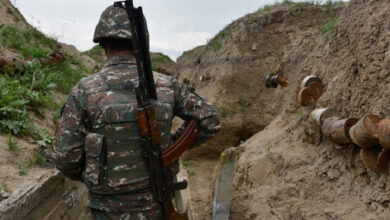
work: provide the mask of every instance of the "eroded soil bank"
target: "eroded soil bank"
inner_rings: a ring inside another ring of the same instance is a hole
[[[341,147],[333,145],[323,138],[319,129],[309,119],[310,112],[317,107],[336,107],[339,117],[355,117],[360,118],[366,114],[376,114],[384,118],[389,116],[390,108],[387,103],[390,66],[389,44],[390,40],[389,1],[354,0],[344,5],[335,4],[331,7],[304,6],[297,4],[282,4],[242,18],[229,25],[208,44],[185,53],[178,61],[179,69],[182,73],[181,77],[190,81],[200,93],[216,103],[224,118],[224,129],[221,133],[222,142],[217,138],[206,147],[188,153],[189,157],[196,162],[210,156],[202,153],[206,149],[217,152],[234,143],[239,143],[247,138],[239,134],[256,134],[237,148],[239,156],[235,173],[234,193],[230,219],[386,219],[390,216],[389,201],[389,179],[388,171],[381,173],[366,167],[360,160],[358,147],[354,145]],[[326,92],[315,106],[300,107],[296,99],[299,89],[299,85],[304,76],[315,74],[323,80]],[[264,84],[265,76],[272,73],[282,74],[288,78],[290,85],[285,89],[279,88],[266,91]],[[200,215],[198,219],[211,219],[211,195],[207,201],[198,196],[194,206],[199,210],[207,210]],[[212,194],[213,183],[203,182],[211,188],[207,193]]]

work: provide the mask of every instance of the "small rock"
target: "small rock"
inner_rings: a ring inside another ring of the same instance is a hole
[[[255,42],[252,46],[252,51],[256,51],[258,46],[257,45]]]
[[[8,198],[9,196],[9,195],[5,190],[1,190],[0,193],[0,201]]]
[[[330,180],[332,180],[340,177],[340,175],[341,175],[339,170],[337,169],[332,169],[327,172],[327,176],[328,176]]]

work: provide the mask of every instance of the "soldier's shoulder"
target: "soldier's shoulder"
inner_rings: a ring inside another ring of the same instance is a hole
[[[100,91],[102,87],[103,81],[101,76],[101,72],[96,72],[98,73],[92,74],[81,79],[79,83],[79,87],[83,90],[84,94],[88,94],[95,93]]]
[[[159,87],[170,87],[174,86],[175,83],[177,83],[177,81],[174,77],[157,72],[153,72],[154,78],[155,78],[156,86]]]

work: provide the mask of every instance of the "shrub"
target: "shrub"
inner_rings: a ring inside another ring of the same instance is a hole
[[[29,117],[26,106],[30,103],[30,100],[34,99],[35,94],[20,85],[20,82],[16,80],[6,80],[5,76],[0,76],[0,130],[7,133],[11,132],[14,134],[19,134],[23,130],[29,127],[31,120]]]
[[[15,135],[26,135],[32,137],[37,140],[38,144],[45,147],[52,144],[52,138],[47,131],[37,129],[31,124],[30,111],[43,115],[43,108],[45,107],[53,109],[58,108],[58,104],[54,101],[52,95],[55,90],[64,93],[68,93],[73,86],[89,71],[81,61],[75,57],[71,56],[67,56],[65,61],[55,65],[43,67],[39,62],[33,62],[23,67],[18,67],[18,71],[11,74],[7,75],[5,70],[0,70],[4,73],[0,77],[0,132],[7,133],[11,133]],[[55,40],[44,35],[35,29],[28,29],[24,30],[9,26],[0,27],[0,42],[5,46],[15,50],[25,57],[39,58],[45,56],[55,48]]]

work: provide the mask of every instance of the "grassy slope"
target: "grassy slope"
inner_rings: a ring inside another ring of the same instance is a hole
[[[16,135],[35,135],[36,130],[32,124],[29,115],[29,111],[33,111],[39,113],[44,108],[56,109],[60,105],[54,102],[53,96],[54,92],[68,93],[77,81],[85,75],[88,71],[81,61],[71,55],[67,55],[66,60],[56,65],[46,67],[42,67],[39,62],[35,62],[23,69],[11,70],[4,68],[1,70],[0,81],[1,86],[0,90],[1,94],[0,101],[0,131],[6,133],[10,132]],[[35,29],[21,29],[11,26],[4,26],[0,28],[1,44],[7,49],[12,51],[25,59],[41,58],[56,50],[56,40],[48,37],[44,35]]]
[[[4,191],[10,193],[40,174],[48,164],[41,152],[45,149],[49,149],[53,142],[53,128],[57,120],[65,96],[76,83],[89,72],[80,59],[73,54],[66,54],[66,60],[56,65],[43,67],[36,59],[41,58],[58,49],[56,40],[46,36],[34,28],[20,28],[10,25],[0,25],[0,43],[6,54],[13,54],[19,59],[33,60],[26,68],[7,66],[0,70],[0,155],[2,159],[0,163],[1,167],[0,176],[0,201]]]

